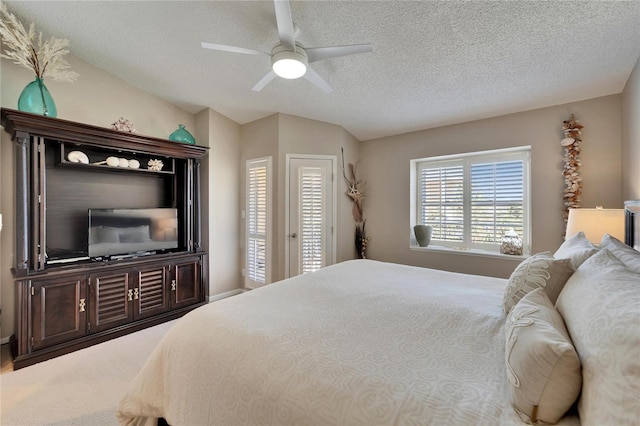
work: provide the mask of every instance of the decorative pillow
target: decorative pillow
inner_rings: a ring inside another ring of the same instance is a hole
[[[582,264],[566,284],[557,301],[557,308],[563,317],[582,364],[583,372],[583,387],[578,406],[581,423],[585,425],[640,425],[640,274],[630,271],[607,249],[603,249]]]
[[[555,259],[550,252],[542,252],[534,255],[526,259],[519,264],[511,275],[508,281],[503,298],[503,308],[506,315],[514,307],[523,296],[535,289],[543,287],[550,300],[554,303],[563,287],[573,272],[573,268],[570,259]]]
[[[636,273],[640,274],[640,252],[627,245],[609,234],[605,234],[602,239],[599,248],[602,249],[607,249],[630,270]]]
[[[576,269],[587,259],[598,251],[585,236],[584,232],[581,231],[576,234],[566,239],[556,251],[553,256],[558,259],[562,259],[567,258],[571,259],[574,268]]]
[[[555,423],[569,410],[580,394],[582,379],[580,361],[566,329],[562,318],[542,288],[532,291],[522,298],[507,317],[506,326],[506,363],[513,407],[525,422],[534,424],[539,420],[548,423]]]

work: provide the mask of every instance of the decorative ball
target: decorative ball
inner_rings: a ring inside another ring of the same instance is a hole
[[[138,160],[132,159],[128,161],[128,164],[129,168],[136,169],[137,169],[140,167],[140,163]]]
[[[119,162],[118,166],[124,168],[128,168],[129,166],[129,162],[127,159],[123,158],[119,158],[118,160]]]
[[[117,157],[111,156],[106,159],[106,161],[107,165],[113,167],[118,167],[119,165],[119,160]]]

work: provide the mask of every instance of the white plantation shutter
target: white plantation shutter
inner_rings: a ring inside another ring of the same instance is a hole
[[[420,171],[419,181],[420,198],[420,223],[434,225],[432,239],[446,241],[463,241],[464,233],[464,199],[463,168],[461,163],[453,163],[426,165]]]
[[[431,159],[414,160],[416,181],[415,214],[415,223],[433,226],[432,240],[433,244],[466,249],[472,248],[498,251],[501,239],[508,229],[512,228],[523,238],[524,246],[528,247],[529,237],[528,169],[530,148],[524,148],[442,157]]]
[[[302,274],[315,271],[319,269],[325,265],[325,247],[327,235],[325,230],[326,226],[323,206],[326,195],[326,190],[324,187],[324,182],[323,169],[307,167],[302,169],[300,178],[301,182],[300,205],[300,219],[301,271]]]
[[[246,213],[246,234],[247,242],[246,276],[247,286],[252,287],[268,283],[269,276],[268,271],[268,254],[269,212],[271,160],[269,159],[251,160],[247,162],[246,184],[247,188]]]
[[[506,231],[513,228],[519,235],[523,235],[524,225],[524,182],[523,177],[524,165],[522,160],[490,163],[471,164],[471,242],[475,244],[499,244]]]

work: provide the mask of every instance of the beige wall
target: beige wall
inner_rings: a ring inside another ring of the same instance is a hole
[[[518,263],[516,259],[493,258],[457,253],[453,254],[409,250],[409,239],[411,231],[409,221],[409,160],[417,158],[528,145],[532,146],[531,175],[532,225],[532,252],[556,249],[562,241],[563,228],[562,213],[562,194],[563,188],[562,165],[563,150],[560,144],[562,137],[561,124],[573,113],[584,126],[582,147],[583,207],[603,206],[607,208],[622,208],[621,178],[621,95],[605,97],[553,107],[363,142],[360,157],[363,175],[368,182],[367,225],[370,237],[369,256],[375,259],[475,274],[508,277]]]
[[[340,126],[284,114],[275,114],[266,118],[242,126],[242,143],[241,190],[243,195],[245,190],[245,164],[246,160],[272,156],[273,177],[272,242],[274,249],[271,254],[272,281],[276,281],[285,277],[285,224],[286,158],[287,154],[333,155],[338,161],[338,167],[340,171],[341,148],[344,147],[346,160],[354,162],[357,158],[359,142]],[[337,246],[336,258],[338,262],[353,258],[355,254],[353,242],[354,223],[351,214],[351,204],[344,193],[346,189],[344,181],[337,175],[337,222],[336,226]],[[245,209],[244,196],[241,200],[241,209]],[[245,264],[243,247],[243,265]]]
[[[194,129],[195,119],[193,115],[173,105],[135,87],[69,54],[68,57],[72,69],[80,74],[80,78],[74,83],[58,83],[47,80],[45,82],[55,100],[58,112],[58,118],[106,127],[121,117],[131,120],[140,134],[163,138],[167,138],[180,124],[184,124],[188,130]],[[0,234],[0,303],[2,307],[1,322],[1,338],[5,340],[14,332],[14,286],[10,270],[14,263],[15,243],[15,231],[14,160],[13,145],[7,132],[1,131],[0,139],[0,211],[3,215],[4,228]],[[0,80],[0,102],[2,107],[16,109],[18,96],[22,90],[33,78],[29,71],[2,58],[0,65],[2,69]],[[203,141],[199,138],[198,143],[204,145]]]
[[[624,200],[640,200],[640,58],[639,58],[622,94],[623,113],[622,122],[623,136],[622,150],[623,160],[622,166],[623,170],[622,191]]]
[[[212,298],[238,289],[241,283],[240,264],[240,190],[239,171],[241,146],[240,141],[240,125],[211,109],[206,109],[196,115],[195,138],[203,144],[210,147],[209,155],[203,159],[201,172],[202,188],[201,192],[202,196],[201,209],[203,227],[202,231],[203,247],[209,254],[209,293]]]

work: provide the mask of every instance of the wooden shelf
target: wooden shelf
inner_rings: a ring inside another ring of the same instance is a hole
[[[120,150],[116,151],[89,147],[78,146],[78,144],[66,144],[60,141],[60,146],[59,159],[57,165],[67,167],[73,167],[106,171],[120,173],[120,172],[141,173],[150,173],[171,175],[175,174],[175,159],[163,156],[151,155],[132,151]],[[128,160],[136,160],[139,164],[138,168],[111,166],[105,163],[109,157],[121,158]],[[69,154],[76,151],[80,151],[88,157],[89,163],[75,162],[69,160]],[[152,160],[160,160],[163,164],[162,170],[155,170],[149,169],[148,163]]]

